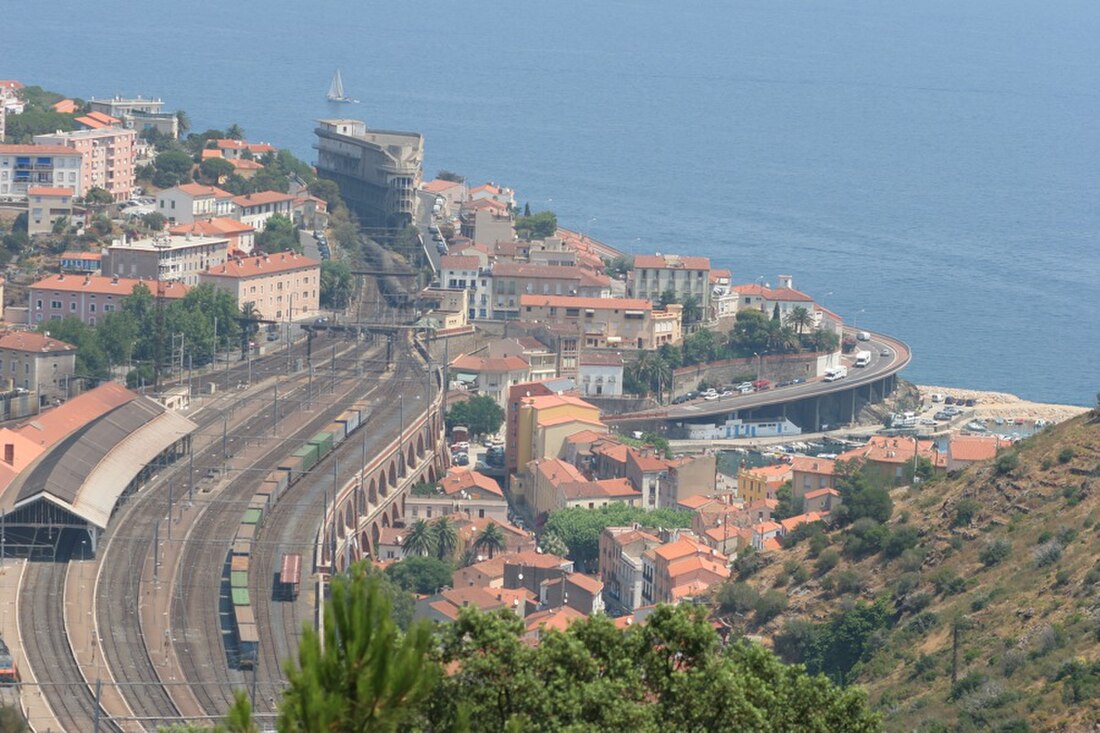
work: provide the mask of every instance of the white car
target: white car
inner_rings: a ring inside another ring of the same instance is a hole
[[[706,401],[710,401],[717,400],[719,396],[717,393],[707,393],[702,397]]]

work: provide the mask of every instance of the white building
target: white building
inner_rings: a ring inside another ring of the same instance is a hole
[[[684,424],[688,439],[695,440],[710,440],[740,438],[771,437],[800,435],[802,431],[800,427],[786,419],[772,420],[744,421],[740,419],[730,418],[722,425],[708,424]]]
[[[193,183],[175,186],[157,193],[156,211],[165,216],[170,223],[179,224],[191,223],[198,219],[231,216],[233,195],[217,187]]]
[[[594,396],[617,397],[623,394],[623,375],[624,361],[621,355],[614,352],[604,351],[582,350],[578,359],[578,367],[577,382],[581,389],[583,397]]]
[[[268,219],[276,214],[280,214],[293,221],[294,217],[293,212],[294,196],[273,191],[264,191],[233,198],[230,217],[250,226],[258,232],[262,232]]]
[[[0,145],[0,200],[25,200],[29,188],[71,188],[74,196],[83,196],[81,169],[82,153],[62,145]]]

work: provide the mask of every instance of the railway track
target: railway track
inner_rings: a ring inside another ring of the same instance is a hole
[[[289,488],[269,512],[253,546],[249,586],[259,634],[259,651],[254,674],[258,682],[253,708],[260,714],[275,713],[275,702],[286,685],[281,662],[296,655],[303,623],[313,624],[312,607],[316,601],[305,591],[295,600],[285,600],[278,596],[278,585],[275,581],[283,553],[300,553],[307,564],[312,556],[321,519],[320,514],[301,511],[302,507],[322,507],[326,496],[333,496],[333,489],[344,485],[399,431],[401,416],[392,390],[386,389],[385,398],[375,400],[369,419],[369,428],[364,427],[337,448],[326,461],[323,469],[309,474]],[[393,374],[394,390],[407,391],[407,385],[415,384],[417,370],[412,359],[402,359]]]
[[[101,575],[98,581],[96,612],[105,659],[131,710],[146,726],[171,722],[180,715],[177,704],[162,683],[151,655],[167,654],[167,639],[146,639],[140,615],[143,578],[147,583],[156,529],[167,513],[169,490],[175,489],[175,499],[183,500],[190,465],[182,462],[162,473],[160,480],[143,492],[116,518],[101,563]],[[194,476],[202,476],[207,469],[222,465],[223,447],[216,429],[224,417],[226,433],[232,420],[233,438],[226,437],[226,446],[234,445],[244,436],[265,434],[274,420],[273,386],[256,393],[241,396],[222,409],[204,410],[198,417],[199,429],[196,433]],[[295,397],[309,388],[309,374],[300,374],[291,383],[297,385],[289,390],[284,382],[279,414],[286,415],[293,409]],[[267,370],[281,371],[281,364],[253,365],[253,378],[262,377]],[[228,381],[244,375],[239,366],[237,371],[230,370]],[[168,531],[160,539],[167,541]]]
[[[233,691],[256,681],[254,674],[248,677],[237,669],[238,658],[233,634],[234,624],[230,593],[227,555],[244,511],[256,489],[274,463],[330,422],[343,409],[342,405],[359,398],[364,390],[377,380],[377,374],[368,373],[361,377],[353,374],[337,380],[335,394],[328,396],[332,404],[318,408],[315,415],[304,425],[270,446],[254,464],[261,467],[253,474],[239,477],[224,489],[218,499],[218,511],[215,515],[198,517],[183,547],[172,605],[171,626],[178,632],[174,641],[185,679],[192,682],[191,689],[200,707],[210,716],[222,715],[232,702]],[[211,640],[211,618],[216,619],[218,640]],[[298,504],[296,510],[307,514],[309,509]],[[319,521],[321,505],[317,505],[316,515]]]
[[[94,729],[97,712],[96,700],[82,675],[66,635],[57,631],[65,629],[64,612],[64,589],[70,560],[79,544],[79,530],[62,530],[57,540],[55,561],[51,562],[29,562],[26,567],[19,607],[22,641],[26,655],[42,694],[46,696],[52,711],[64,731],[90,731]],[[100,723],[99,730],[121,732],[120,728],[106,718],[105,711],[99,708]]]

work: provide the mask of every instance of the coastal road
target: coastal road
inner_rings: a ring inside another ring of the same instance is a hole
[[[629,425],[633,421],[659,420],[674,421],[698,421],[705,418],[715,419],[734,412],[757,409],[846,391],[875,382],[898,373],[908,365],[912,357],[909,347],[902,341],[885,335],[872,333],[870,341],[859,341],[856,350],[869,350],[873,355],[867,367],[857,368],[853,367],[854,355],[844,355],[841,360],[848,368],[848,376],[833,382],[826,382],[820,378],[814,378],[804,383],[766,390],[745,395],[740,394],[709,401],[699,400],[684,404],[613,416],[612,423]]]

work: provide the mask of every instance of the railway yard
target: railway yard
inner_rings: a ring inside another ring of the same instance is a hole
[[[320,585],[315,561],[322,522],[337,493],[403,431],[408,420],[431,409],[436,377],[399,323],[401,316],[389,311],[390,329],[377,333],[319,328],[279,352],[217,369],[191,382],[193,421],[189,455],[157,468],[140,489],[119,501],[96,548],[85,531],[73,528],[46,528],[33,538],[39,549],[3,569],[17,568],[19,580],[2,579],[18,587],[17,617],[7,624],[9,644],[16,636],[21,660],[21,703],[34,731],[147,731],[172,722],[221,719],[238,689],[249,692],[260,724],[274,720],[274,701],[285,684],[282,662],[295,655],[303,625],[315,623]],[[281,573],[285,556],[296,557],[301,582],[288,591]],[[359,293],[357,310],[372,293]]]

